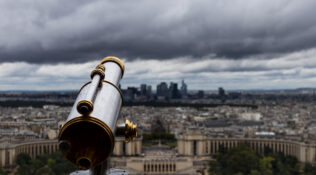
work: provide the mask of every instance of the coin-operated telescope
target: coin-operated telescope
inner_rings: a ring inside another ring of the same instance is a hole
[[[78,168],[83,170],[96,167],[101,164],[106,160],[113,150],[115,142],[115,135],[124,135],[127,142],[137,135],[137,131],[136,126],[131,123],[127,120],[125,124],[117,125],[117,121],[120,111],[122,103],[122,94],[118,86],[121,79],[124,73],[124,64],[119,58],[110,56],[102,60],[91,73],[91,81],[82,86],[79,92],[76,100],[65,124],[61,127],[59,135],[59,148],[67,159],[78,166]]]

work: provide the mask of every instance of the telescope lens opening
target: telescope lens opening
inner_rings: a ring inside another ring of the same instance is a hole
[[[91,161],[89,159],[85,158],[80,158],[78,161],[78,167],[81,169],[89,169],[91,166]]]
[[[85,105],[82,105],[79,109],[80,113],[85,114],[87,114],[89,111],[89,107]]]

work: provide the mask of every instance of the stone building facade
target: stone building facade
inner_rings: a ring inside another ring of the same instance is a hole
[[[34,158],[39,155],[44,154],[50,154],[56,152],[58,149],[58,141],[56,140],[34,140],[25,142],[25,141],[21,142],[17,141],[3,140],[0,143],[0,167],[7,168],[9,168],[15,166],[15,162],[17,155],[21,153],[25,153],[29,154],[31,158]],[[142,150],[142,139],[140,138],[136,138],[132,141],[128,143],[124,143],[124,138],[116,138],[116,140],[115,147],[113,151],[113,155],[121,155],[123,154],[127,156],[131,156],[140,155]],[[123,153],[123,144],[124,146],[125,144],[124,149],[125,148]]]
[[[32,159],[39,155],[43,154],[48,153],[48,154],[56,152],[58,148],[57,140],[39,140],[20,143],[18,142],[12,142],[7,140],[0,142],[0,167],[9,168],[15,165],[15,160],[18,154],[22,153],[26,153],[30,155]]]
[[[316,144],[296,141],[272,138],[221,138],[212,136],[199,131],[190,131],[178,136],[177,141],[177,148],[170,149],[170,147],[162,146],[158,146],[143,148],[142,145],[142,138],[136,138],[132,141],[128,143],[124,143],[124,138],[115,138],[115,146],[110,161],[110,167],[127,170],[131,175],[136,174],[146,174],[150,175],[167,174],[191,175],[202,174],[207,174],[208,165],[213,156],[219,151],[220,147],[231,149],[240,144],[244,144],[248,145],[258,152],[263,154],[267,148],[274,152],[281,152],[287,155],[292,155],[298,158],[300,162],[316,163]],[[15,166],[15,162],[16,156],[20,153],[26,153],[33,157],[46,153],[53,153],[58,149],[57,140],[39,140],[23,143],[15,143],[6,141],[0,142],[0,167],[9,168]]]
[[[307,163],[316,163],[316,144],[314,143],[303,142],[291,140],[279,139],[270,137],[246,138],[239,138],[225,137],[227,138],[214,137],[207,134],[203,134],[202,132],[190,132],[179,136],[177,140],[178,150],[178,155],[187,156],[210,156],[214,155],[218,152],[220,147],[227,148],[228,150],[233,148],[240,144],[244,144],[249,146],[259,153],[264,154],[268,149],[274,152],[281,152],[287,155],[291,155],[296,157],[300,162]]]
[[[207,169],[208,162],[212,158],[209,156],[179,156],[177,152],[176,148],[171,149],[167,146],[155,146],[147,148],[142,148],[138,149],[141,144],[141,139],[139,143],[124,143],[124,138],[117,138],[116,141],[116,145],[110,160],[110,167],[115,168],[123,169],[128,171],[132,175],[149,175],[168,174],[187,175],[196,174],[200,174]]]

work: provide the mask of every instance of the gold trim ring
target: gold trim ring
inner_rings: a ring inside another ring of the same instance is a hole
[[[104,130],[108,135],[110,139],[111,145],[111,149],[110,154],[113,151],[114,147],[114,139],[115,139],[113,134],[109,126],[102,121],[92,116],[91,116],[88,118],[87,118],[83,116],[78,116],[80,117],[76,117],[70,120],[65,124],[63,126],[61,129],[58,137],[59,137],[60,140],[64,131],[70,126],[75,123],[82,122],[84,122],[83,121],[92,123],[96,124],[102,128],[104,129]]]
[[[100,69],[94,69],[91,73],[90,75],[91,79],[92,79],[95,74],[101,75],[100,76],[100,80],[103,80],[105,76],[104,71]]]
[[[100,70],[105,71],[105,66],[102,64],[98,64],[96,67],[96,69],[102,69]]]
[[[113,133],[109,126],[101,120],[96,118],[92,116],[88,117],[82,116],[78,116],[68,121],[61,129],[58,138],[59,141],[65,140],[72,144],[70,151],[63,153],[66,158],[75,164],[81,169],[87,169],[100,163],[106,159],[113,151],[115,142],[115,138]],[[82,162],[78,161],[82,160]]]
[[[123,61],[117,57],[113,56],[109,56],[104,58],[103,58],[100,63],[100,64],[104,64],[106,62],[114,62],[120,66],[122,72],[122,76],[120,77],[123,77],[125,69],[125,67]]]
[[[107,83],[111,85],[117,89],[120,94],[122,101],[123,102],[124,101],[123,98],[123,94],[121,90],[114,84],[112,82],[105,80],[103,80],[100,82],[104,83],[102,82]],[[90,84],[92,82],[90,81],[88,82],[82,86],[77,95],[79,95],[83,88]]]
[[[102,82],[107,83],[111,85],[116,88],[119,93],[121,97],[123,103],[123,94],[121,90],[114,84],[111,82],[106,80],[102,80]]]

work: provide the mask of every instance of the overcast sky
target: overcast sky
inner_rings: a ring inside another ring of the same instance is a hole
[[[0,90],[50,90],[79,89],[89,78],[90,72],[103,57],[113,55],[123,59],[126,66],[126,72],[122,82],[122,87],[137,86],[142,83],[151,84],[155,87],[161,81],[180,83],[183,78],[191,89],[213,90],[221,86],[227,89],[272,89],[306,87],[316,87],[316,0],[276,0],[272,1],[262,0],[185,0],[155,1],[143,0],[135,1],[123,0],[119,1],[53,0],[0,0]]]

